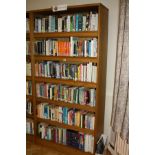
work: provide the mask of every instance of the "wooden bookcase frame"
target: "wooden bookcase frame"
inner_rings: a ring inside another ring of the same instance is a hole
[[[68,6],[67,11],[53,13],[51,8],[47,9],[27,11],[26,15],[29,16],[30,24],[30,32],[26,34],[26,38],[30,40],[30,55],[25,58],[31,60],[32,70],[32,76],[30,77],[26,76],[26,80],[32,80],[32,96],[27,95],[26,98],[28,98],[32,101],[33,105],[33,116],[27,115],[25,116],[34,120],[34,135],[26,135],[26,139],[34,142],[40,144],[48,146],[53,147],[64,152],[64,153],[78,155],[91,155],[91,153],[87,153],[77,149],[65,145],[59,144],[49,141],[43,140],[37,137],[37,122],[45,122],[49,124],[64,128],[82,132],[85,133],[92,134],[94,137],[94,151],[96,146],[96,143],[100,136],[103,132],[104,126],[104,113],[105,105],[106,83],[106,76],[107,52],[108,30],[108,9],[100,3],[93,4],[80,5],[72,6]],[[45,15],[50,12],[53,14],[66,14],[74,12],[80,12],[83,10],[87,11],[93,9],[98,10],[98,31],[74,32],[52,32],[34,33],[34,18],[36,14],[41,14]],[[33,43],[35,39],[42,38],[52,38],[67,37],[71,36],[80,37],[98,37],[98,45],[97,58],[85,57],[67,57],[59,56],[61,57],[53,56],[35,56],[34,51]],[[35,60],[55,60],[71,62],[77,61],[84,62],[93,62],[97,63],[97,83],[85,82],[75,82],[71,80],[60,80],[49,78],[35,77]],[[87,87],[96,88],[96,106],[94,107],[83,105],[65,103],[58,101],[52,101],[47,99],[37,98],[36,95],[36,82],[50,82],[53,81],[56,83],[60,83],[70,85],[79,86],[83,86]],[[94,130],[85,129],[77,127],[66,125],[62,123],[55,122],[48,120],[37,118],[36,113],[36,105],[40,102],[46,102],[61,106],[64,106],[70,108],[75,108],[92,112],[95,112],[95,126]]]

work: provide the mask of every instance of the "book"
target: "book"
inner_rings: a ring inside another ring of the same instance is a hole
[[[26,102],[26,113],[31,115],[32,113],[32,102],[27,99]]]
[[[26,76],[31,76],[31,62],[26,62]]]
[[[26,81],[26,95],[32,95],[32,82],[30,81]]]
[[[26,121],[26,133],[28,134],[32,134],[33,136],[34,132],[34,123],[32,119],[27,118]]]

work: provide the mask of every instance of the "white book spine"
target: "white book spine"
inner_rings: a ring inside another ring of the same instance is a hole
[[[95,18],[95,31],[99,30],[98,29],[98,13],[96,13]]]
[[[70,32],[70,15],[68,15],[67,18],[67,32]]]
[[[86,16],[83,16],[83,24],[82,31],[85,31],[86,29]]]
[[[71,35],[70,40],[70,56],[73,56],[73,45],[74,45],[73,41],[73,37]]]
[[[90,57],[94,57],[94,42],[95,41],[91,40],[91,53]]]
[[[94,64],[92,67],[92,76],[91,74],[92,78],[91,76],[91,82],[94,82]]]
[[[90,12],[89,21],[89,28],[91,32],[92,30],[92,11]]]
[[[85,39],[84,44],[84,56],[87,57],[87,41]]]
[[[97,39],[95,38],[93,38],[93,46],[94,44],[93,49],[93,57],[97,57]]]
[[[58,32],[62,32],[62,18],[58,18]]]
[[[97,80],[97,66],[94,66],[94,81],[96,84]]]
[[[42,20],[42,24],[41,27],[42,25],[41,31],[44,32],[45,32],[45,18],[40,19]]]
[[[87,63],[87,75],[86,80],[88,83],[89,78],[88,80],[89,70],[89,63]]]
[[[87,152],[88,152],[88,135],[87,134],[83,137],[85,137],[85,141],[83,142],[85,142],[84,147],[84,151]]]
[[[92,80],[92,63],[89,63],[89,82],[93,81]]]
[[[48,41],[47,39],[46,41],[46,55],[48,55],[49,46]]]
[[[91,152],[91,135],[88,135],[88,152]]]
[[[91,152],[93,155],[94,151],[94,138],[95,137],[91,136]]]
[[[46,63],[45,66],[45,77],[48,77],[48,68]]]
[[[51,15],[49,15],[49,20],[48,31],[51,32]]]
[[[38,19],[38,32],[41,32],[41,19]]]
[[[95,14],[92,14],[91,23],[91,30],[94,31],[95,31],[95,24],[96,26],[95,18]]]

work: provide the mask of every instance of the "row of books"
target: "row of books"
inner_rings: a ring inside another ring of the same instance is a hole
[[[29,24],[29,18],[26,18],[26,32],[29,32],[30,31]]]
[[[32,102],[27,99],[26,102],[26,113],[28,114],[32,114]]]
[[[73,125],[81,128],[85,128],[89,129],[94,130],[95,117],[94,113],[92,113],[84,111],[71,108],[61,107],[62,106],[57,106],[46,103],[41,103],[37,105],[37,117],[45,119],[49,119],[53,121],[55,121],[66,124],[71,125]]]
[[[30,81],[26,81],[26,95],[32,95],[32,82]]]
[[[36,54],[46,55],[59,56],[74,56],[91,57],[97,57],[97,38],[84,38],[70,37],[70,40],[64,39],[57,39],[39,40],[35,41],[35,48]]]
[[[93,154],[94,150],[94,137],[92,135],[81,133],[83,132],[78,132],[70,130],[67,130],[67,145],[77,148],[79,148],[79,149],[84,151],[85,152],[89,152]]]
[[[32,119],[28,119],[27,117],[26,122],[26,133],[29,134],[34,134],[34,123]]]
[[[84,13],[80,13],[65,15],[58,15],[60,16],[55,15],[51,15],[44,17],[36,17],[35,20],[35,32],[64,32],[81,31],[97,31],[98,29],[98,14],[99,13],[90,11],[91,12]]]
[[[26,55],[30,55],[30,41],[26,41]]]
[[[87,88],[81,87],[75,87],[69,86],[58,84],[42,83],[37,83],[36,86],[36,92],[37,97],[41,97],[46,98],[57,101],[61,101],[65,102],[78,104],[85,105],[95,106],[96,104],[96,89]]]
[[[97,64],[92,62],[80,64],[75,64],[65,63],[53,61],[45,61],[41,62],[37,62],[35,65],[35,75],[41,77],[50,77],[55,78],[68,79],[77,81],[92,82],[96,82],[97,68]],[[30,69],[30,68],[27,68],[28,72]],[[28,66],[29,67],[29,63]]]
[[[31,62],[26,62],[26,76],[31,76]]]
[[[84,134],[84,133],[71,130],[62,128],[60,128],[46,124],[47,123],[39,123],[38,126],[38,134],[41,139],[43,139],[55,142],[55,143],[59,143],[64,145],[68,145],[75,148],[79,149],[85,152],[88,152],[93,153],[94,151],[94,138],[93,136],[88,134]]]

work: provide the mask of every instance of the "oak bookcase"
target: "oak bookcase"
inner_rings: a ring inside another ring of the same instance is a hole
[[[27,118],[33,119],[34,123],[34,135],[26,135],[26,139],[34,142],[35,143],[44,145],[49,146],[67,153],[67,154],[84,155],[91,155],[91,153],[87,153],[69,146],[55,143],[51,141],[41,140],[37,135],[37,122],[45,122],[51,125],[54,125],[58,127],[69,129],[81,132],[90,134],[94,136],[94,151],[96,146],[96,143],[100,136],[103,132],[104,124],[104,117],[106,86],[106,72],[107,56],[108,22],[108,9],[101,4],[88,4],[84,5],[68,6],[66,11],[62,11],[54,12],[54,14],[65,14],[86,11],[97,10],[98,14],[98,31],[93,31],[67,32],[44,32],[40,33],[38,32],[34,32],[34,19],[36,15],[40,15],[53,14],[52,10],[51,8],[47,9],[38,10],[34,10],[26,12],[26,16],[30,19],[30,31],[26,35],[26,39],[30,41],[30,55],[25,57],[31,61],[32,68],[32,72],[31,76],[27,76],[26,79],[32,81],[32,96],[26,94],[26,98],[32,101],[33,105],[33,115],[26,115]],[[71,37],[69,36],[80,37],[95,37],[98,39],[98,43],[97,58],[87,57],[53,56],[45,56],[35,55],[34,48],[34,43],[36,39],[41,38],[60,38]],[[97,63],[97,83],[85,82],[77,82],[70,80],[49,78],[35,77],[35,60],[54,60],[70,62],[93,62]],[[74,86],[82,86],[90,88],[96,88],[96,106],[92,107],[85,105],[65,103],[61,101],[52,101],[48,99],[40,98],[36,97],[36,82],[53,82],[57,84],[59,83]],[[45,119],[37,118],[36,113],[36,106],[38,102],[48,102],[49,104],[53,104],[70,108],[76,108],[81,110],[85,110],[89,112],[95,112],[95,125],[94,130],[91,130],[83,128],[72,126],[57,122]],[[94,153],[95,155],[95,150]]]

